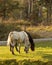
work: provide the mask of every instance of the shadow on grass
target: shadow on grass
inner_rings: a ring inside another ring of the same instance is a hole
[[[18,65],[18,64],[15,59],[10,59],[12,60],[0,60],[0,65]]]
[[[16,59],[12,59],[10,60],[0,60],[0,65],[52,65],[52,61],[45,62],[39,61],[30,60],[26,60],[16,61]]]
[[[42,57],[49,60],[52,60],[52,55],[50,54],[46,54]]]

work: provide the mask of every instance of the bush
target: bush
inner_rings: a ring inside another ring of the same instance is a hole
[[[21,29],[21,27],[20,26],[16,26],[18,25],[13,23],[9,24],[5,24],[4,23],[0,24],[0,40],[2,41],[3,40],[7,40],[7,39],[9,32],[13,31],[17,30],[15,31],[20,31]]]

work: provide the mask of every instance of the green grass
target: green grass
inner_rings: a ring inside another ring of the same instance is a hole
[[[36,43],[35,47],[35,51],[33,53],[30,49],[29,51],[30,52],[26,54],[24,51],[24,47],[21,47],[21,53],[20,54],[17,52],[16,51],[14,48],[15,54],[16,55],[12,55],[10,51],[9,50],[9,45],[8,47],[6,46],[0,46],[0,65],[52,65],[52,61],[51,63],[52,59],[52,42],[50,41],[46,42],[42,42]]]

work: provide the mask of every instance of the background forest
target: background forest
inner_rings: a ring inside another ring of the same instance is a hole
[[[7,38],[8,33],[11,31],[16,30],[20,31],[21,30],[25,30],[29,31],[32,35],[33,38],[37,38],[48,37],[52,37],[51,33],[52,35],[52,30],[51,32],[52,28],[52,0],[0,0],[0,40],[6,40]],[[36,27],[37,25],[38,27],[39,28]],[[33,30],[33,34],[32,32]]]
[[[0,0],[0,19],[1,17],[4,21],[4,19],[7,20],[10,18],[13,18],[15,20],[21,19],[26,20],[30,20],[30,22],[31,22],[35,25],[42,24],[46,25],[50,25],[52,22],[52,0]],[[2,21],[1,20],[1,22],[2,22]],[[24,20],[24,22],[25,22],[25,21]]]

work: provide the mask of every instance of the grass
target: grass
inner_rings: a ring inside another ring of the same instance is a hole
[[[36,43],[35,47],[35,51],[33,53],[30,49],[28,54],[27,55],[24,51],[24,47],[21,47],[21,53],[20,54],[17,52],[16,51],[14,48],[15,54],[16,55],[12,55],[10,51],[9,52],[9,47],[5,46],[0,46],[0,65],[52,65],[52,61],[51,63],[52,59],[52,42],[50,41],[46,41],[48,42],[40,42]]]

